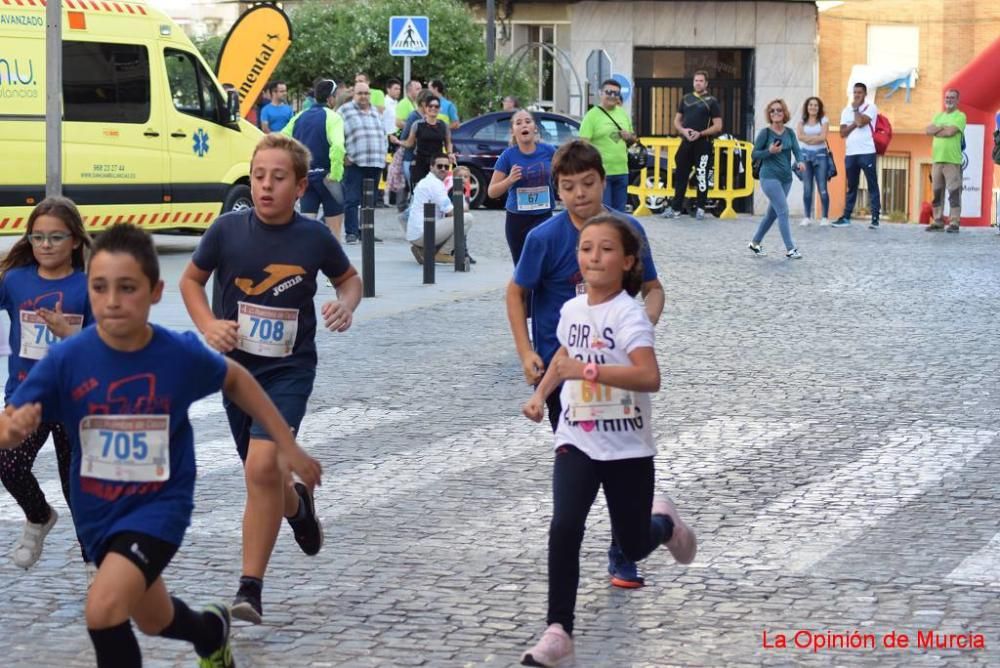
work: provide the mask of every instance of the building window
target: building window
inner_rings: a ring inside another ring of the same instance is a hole
[[[909,220],[909,175],[910,155],[906,153],[890,153],[878,158],[877,167],[881,200],[881,218],[888,221],[903,222]],[[866,217],[870,215],[867,181],[861,177],[854,212],[857,217]]]
[[[919,67],[919,30],[918,26],[896,25],[870,25],[868,29],[868,64],[876,67],[904,70]]]
[[[554,106],[555,94],[554,60],[553,56],[548,50],[541,47],[535,47],[532,58],[537,80],[536,104],[546,110],[552,110]],[[555,25],[534,25],[528,27],[528,42],[542,44],[551,48],[555,48]]]

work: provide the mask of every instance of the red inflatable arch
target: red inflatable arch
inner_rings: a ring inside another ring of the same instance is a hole
[[[956,88],[960,93],[959,108],[967,115],[967,125],[979,124],[985,127],[982,150],[983,162],[981,183],[977,184],[980,188],[981,204],[981,215],[977,217],[962,216],[962,225],[985,226],[990,224],[991,203],[991,194],[994,167],[990,157],[992,148],[993,132],[996,126],[995,112],[1000,105],[1000,37],[971,61],[947,83],[945,89]]]

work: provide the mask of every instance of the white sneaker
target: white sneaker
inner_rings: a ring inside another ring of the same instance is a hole
[[[804,217],[800,223],[800,226],[805,227],[810,225],[812,221],[811,221],[809,217]]]
[[[653,501],[652,510],[652,515],[665,515],[671,519],[674,527],[671,538],[664,543],[677,562],[683,564],[689,564],[693,562],[697,551],[697,542],[695,532],[680,519],[677,509],[671,500],[665,496],[656,496]]]
[[[536,645],[522,655],[521,661],[522,665],[547,667],[560,666],[574,661],[573,639],[566,633],[561,624],[550,624]]]
[[[827,226],[829,225],[829,221],[828,217],[822,217],[819,222],[819,226]]]
[[[58,520],[58,515],[54,508],[50,508],[50,518],[45,524],[37,524],[26,522],[21,538],[15,545],[12,555],[15,564],[24,569],[28,569],[36,563],[42,554],[44,539]]]

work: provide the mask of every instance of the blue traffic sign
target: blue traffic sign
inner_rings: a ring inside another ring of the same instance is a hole
[[[391,56],[427,56],[429,52],[429,18],[424,16],[394,16],[390,18],[389,41],[389,52]]]
[[[625,75],[618,73],[614,73],[611,78],[618,82],[621,88],[622,98],[622,103],[628,103],[630,100],[633,88],[631,80]]]

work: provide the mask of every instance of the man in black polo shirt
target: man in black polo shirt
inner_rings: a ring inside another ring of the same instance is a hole
[[[721,109],[717,99],[708,94],[707,72],[698,69],[693,76],[694,92],[686,94],[680,102],[673,123],[681,138],[681,143],[675,158],[674,188],[675,192],[673,200],[663,213],[664,218],[675,218],[681,214],[691,169],[695,167],[697,180],[696,218],[700,220],[704,218],[708,186],[707,175],[711,146],[709,137],[717,135],[722,131]]]

